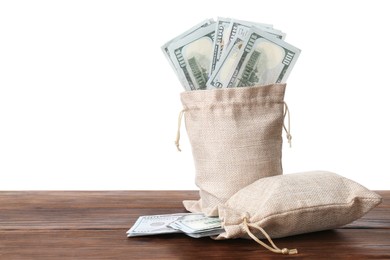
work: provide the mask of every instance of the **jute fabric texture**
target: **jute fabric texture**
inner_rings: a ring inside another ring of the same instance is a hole
[[[222,221],[225,232],[215,238],[223,239],[244,237],[248,238],[247,226],[252,227],[252,231],[259,239],[265,236],[255,228],[259,227],[265,230],[271,238],[279,238],[299,234],[336,228],[349,223],[361,217],[381,202],[381,197],[374,192],[353,181],[331,172],[316,171],[263,178],[244,188],[231,197],[225,204],[219,206],[219,216]]]
[[[200,201],[183,201],[186,210],[193,212],[202,212],[209,216],[216,216],[218,213],[217,209],[218,205],[225,203],[231,196],[241,189],[261,178],[282,174],[281,158],[285,84],[273,84],[273,85],[238,88],[183,92],[181,96],[185,120],[185,124],[192,150],[196,173],[195,182],[200,190]]]

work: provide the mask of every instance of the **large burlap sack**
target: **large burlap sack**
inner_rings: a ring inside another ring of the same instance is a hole
[[[216,237],[216,239],[245,238],[249,236],[256,240],[258,238],[279,238],[299,234],[336,228],[349,223],[361,217],[370,210],[379,204],[382,200],[380,196],[357,183],[334,173],[319,171],[293,174],[263,178],[244,188],[231,197],[224,205],[219,206],[219,215],[225,232]],[[281,250],[277,248],[276,253],[289,253],[288,249]]]
[[[200,190],[200,201],[183,201],[186,210],[193,212],[202,212],[209,216],[217,216],[217,206],[222,204],[238,191],[261,178],[282,174],[281,154],[282,144],[282,134],[284,114],[284,102],[285,84],[272,84],[274,85],[239,88],[208,90],[201,91],[183,92],[181,98],[185,114],[185,123],[192,150],[196,172],[195,182]]]

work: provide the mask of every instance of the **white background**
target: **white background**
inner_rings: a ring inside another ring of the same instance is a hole
[[[182,133],[182,153],[177,152],[174,142],[178,114],[181,108],[179,94],[183,89],[160,49],[162,44],[204,19],[219,16],[268,23],[287,33],[286,41],[300,48],[303,52],[289,78],[286,96],[292,115],[293,148],[289,149],[285,143],[283,150],[283,165],[285,173],[322,169],[333,171],[361,183],[371,189],[390,189],[390,138],[389,69],[390,55],[389,16],[386,1],[209,1],[67,1],[0,1],[0,189],[87,189],[195,189],[191,149],[183,126]]]

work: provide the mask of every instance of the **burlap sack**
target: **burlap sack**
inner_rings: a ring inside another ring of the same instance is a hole
[[[261,178],[282,174],[281,156],[283,119],[284,115],[284,102],[285,84],[275,84],[265,86],[238,88],[183,92],[181,98],[185,114],[185,123],[192,149],[196,172],[195,184],[200,188],[200,201],[183,201],[185,208],[191,212],[202,212],[209,216],[217,216],[217,206],[227,201],[231,196],[244,187]]]
[[[334,173],[318,171],[264,178],[257,181],[236,193],[223,205],[219,206],[219,216],[222,221],[225,232],[219,235],[216,239],[224,239],[246,237],[267,238],[267,233],[272,239],[310,232],[332,229],[349,223],[361,217],[370,210],[379,204],[382,200],[380,196],[357,183]]]

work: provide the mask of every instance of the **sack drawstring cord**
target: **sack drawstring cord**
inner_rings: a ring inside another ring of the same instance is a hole
[[[180,111],[178,118],[178,125],[176,137],[175,144],[177,148],[178,151],[181,152],[180,146],[179,141],[180,143],[180,132],[182,119],[185,112],[185,109],[184,109]]]
[[[248,223],[247,218],[243,218],[243,223],[244,229],[249,236],[260,245],[273,252],[276,253],[287,255],[297,254],[299,250],[295,249],[289,249],[285,248],[281,249],[276,246],[269,235],[268,235],[264,229],[258,226]],[[260,240],[251,232],[249,226],[258,230],[264,235],[271,245],[271,247]]]
[[[290,112],[288,106],[286,102],[284,102],[283,122],[283,127],[286,133],[287,140],[288,140],[289,146],[291,149],[292,143],[292,138],[290,124]],[[285,124],[285,119],[287,115],[287,128]]]

